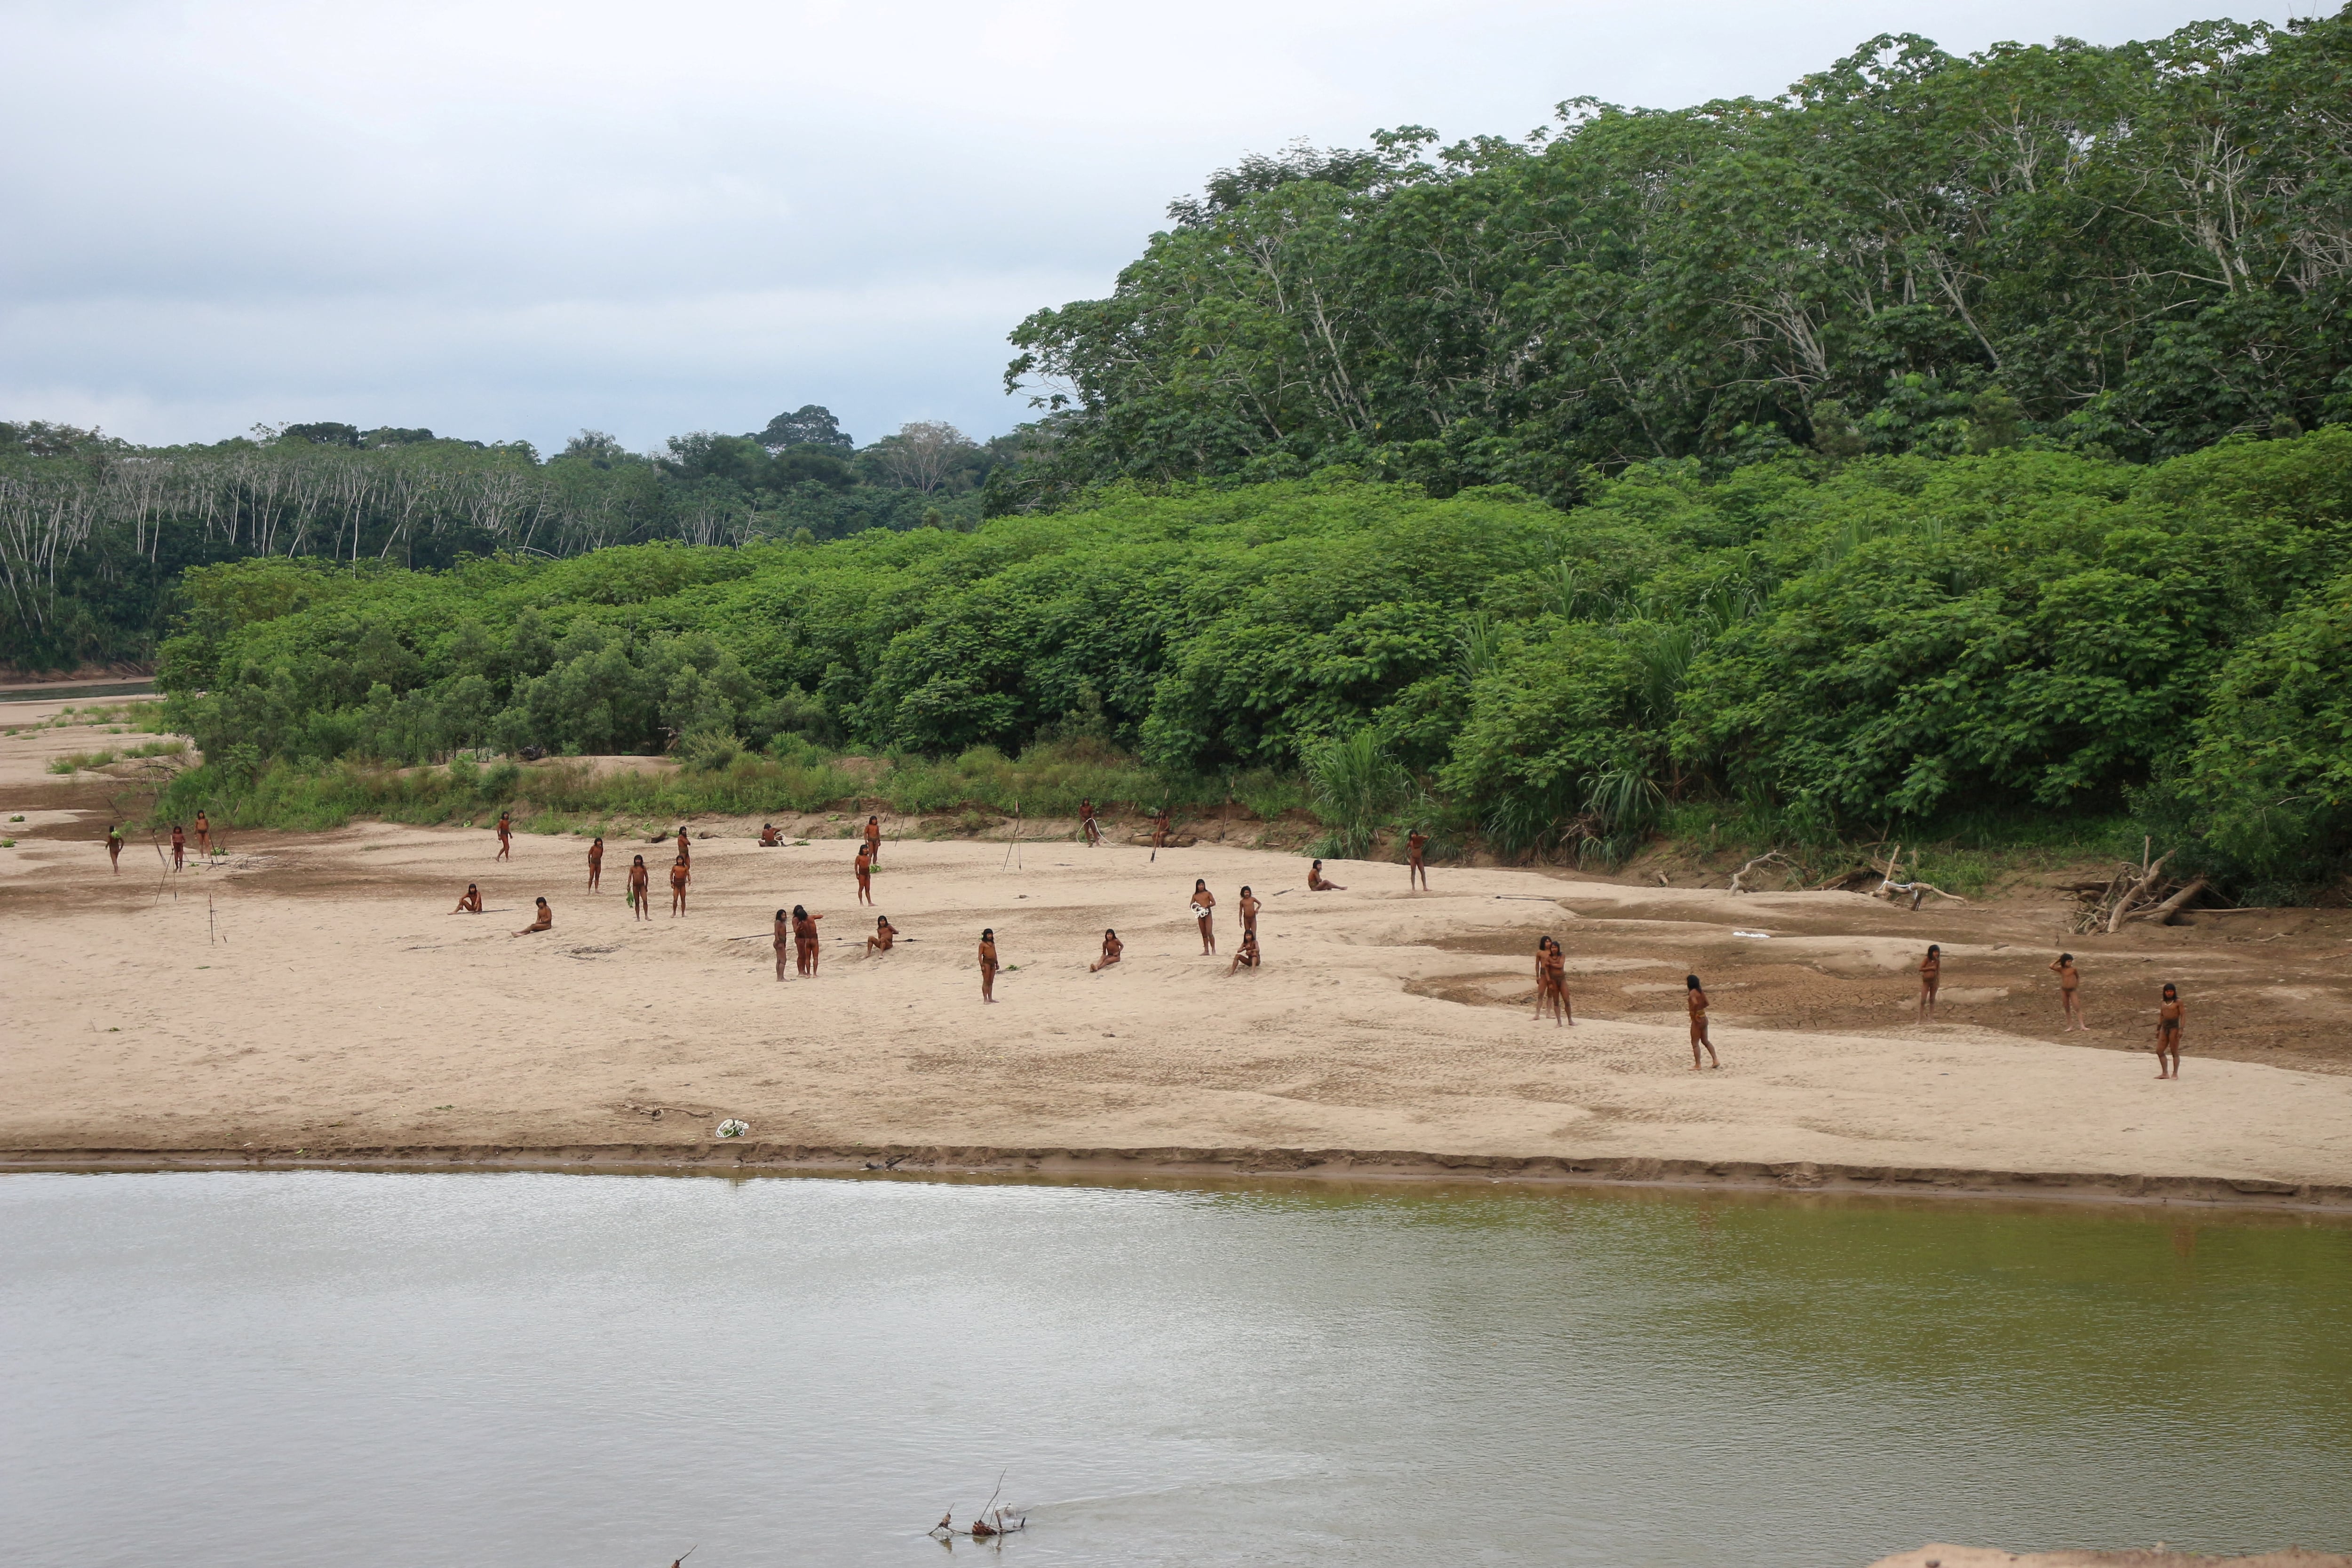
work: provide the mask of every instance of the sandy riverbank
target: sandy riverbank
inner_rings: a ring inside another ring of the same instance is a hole
[[[225,863],[170,875],[143,843],[110,876],[99,840],[103,808],[41,773],[42,748],[83,749],[87,735],[0,751],[0,804],[28,817],[0,864],[0,961],[9,976],[9,1044],[0,1058],[0,1149],[100,1158],[145,1151],[602,1152],[617,1160],[708,1146],[718,1116],[742,1117],[770,1157],[856,1157],[864,1150],[970,1152],[977,1163],[1146,1150],[1275,1170],[1372,1151],[1399,1170],[1491,1163],[1523,1171],[1831,1181],[1907,1173],[2023,1173],[2105,1191],[2293,1196],[2296,1189],[2352,1189],[2352,1075],[2293,1030],[2273,1045],[2199,1000],[2230,986],[2280,989],[2280,950],[2232,947],[2220,925],[2078,940],[2100,1036],[2067,1044],[2036,978],[2059,924],[2054,907],[1902,911],[1841,892],[1731,895],[1502,868],[1436,868],[1432,893],[1408,894],[1400,866],[1334,866],[1346,892],[1306,892],[1303,861],[1227,844],[1166,851],[1045,842],[901,839],[885,849],[876,895],[907,940],[889,957],[866,961],[845,840],[761,850],[740,823],[699,823],[689,916],[633,921],[619,891],[635,845],[609,845],[604,892],[586,894],[582,841],[524,835],[504,865],[488,831],[367,825],[321,836],[238,835]],[[1241,883],[1265,897],[1265,971],[1232,976],[1200,952],[1185,902],[1195,876],[1219,893],[1226,942]],[[2136,1044],[2158,978],[2180,979],[2193,1004],[2186,1077],[2160,1083]],[[1571,1030],[1529,1020],[1526,952],[1541,929],[1566,941],[1582,1021]],[[820,977],[777,983],[766,932],[775,907],[798,901],[827,914]],[[1709,978],[1724,1071],[1692,1074],[1678,1005],[1686,967]],[[1937,1024],[1910,1023],[1908,969],[1927,940],[1946,945],[1948,1003]],[[993,1007],[980,1004],[971,948],[982,925],[995,927],[1006,965]],[[1105,925],[1127,938],[1128,962],[1099,975],[1087,971]],[[2200,1056],[2199,1019],[2238,1040],[2240,1061]],[[551,934],[511,937],[541,892],[557,911]],[[494,914],[446,913],[467,879],[482,883]],[[2319,1009],[2345,1007],[2321,973],[2296,973]]]

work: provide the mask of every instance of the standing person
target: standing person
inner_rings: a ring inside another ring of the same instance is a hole
[[[1568,1026],[1573,1026],[1572,1001],[1566,978],[1564,949],[1556,938],[1546,937],[1548,951],[1545,962],[1549,973],[1555,1019]]]
[[[993,1003],[992,981],[998,967],[998,957],[993,930],[983,929],[978,946],[978,963],[981,973],[983,1003]]]
[[[1345,890],[1343,886],[1328,881],[1323,875],[1323,861],[1316,858],[1311,864],[1307,884],[1310,890]]]
[[[1197,879],[1192,897],[1191,908],[1194,913],[1202,942],[1203,955],[1213,955],[1216,952],[1213,926],[1213,911],[1216,900],[1205,885],[1204,879]]]
[[[690,852],[687,825],[682,824],[677,831],[676,837],[677,858],[678,863],[688,868],[690,878]]]
[[[866,939],[866,948],[868,958],[877,952],[887,953],[891,949],[898,932],[886,917],[877,915],[875,932]]]
[[[517,931],[514,935],[529,934],[549,931],[552,924],[551,910],[545,897],[540,897],[535,900],[535,919],[531,924]]]
[[[499,860],[510,859],[511,836],[510,813],[503,809],[498,819],[495,829],[499,847],[494,859]]]
[[[1096,809],[1090,797],[1082,798],[1080,805],[1080,817],[1082,838],[1088,847],[1095,847],[1100,843],[1101,836],[1100,828],[1096,816]]]
[[[1171,824],[1171,810],[1169,805],[1164,804],[1153,820],[1152,847],[1154,850],[1165,847]]]
[[[2063,953],[2049,966],[2059,977],[2063,1014],[2067,1021],[2061,1032],[2067,1032],[2078,1028],[2089,1033],[2081,1010],[2079,996],[2080,979],[2072,953]]]
[[[171,843],[173,870],[177,871],[183,868],[184,858],[185,836],[181,826],[174,822],[171,831]]]
[[[452,912],[464,912],[479,913],[484,912],[484,901],[477,884],[469,883]]]
[[[1229,964],[1228,973],[1229,977],[1242,967],[1258,968],[1261,963],[1261,955],[1257,940],[1254,932],[1245,932],[1243,937],[1239,948]]]
[[[1932,1019],[1940,977],[1940,945],[1930,943],[1918,968],[1920,987],[1916,1022],[1924,1022]]]
[[[649,870],[642,853],[635,856],[627,875],[626,896],[635,919],[649,920]]]
[[[200,808],[194,818],[194,831],[200,857],[208,860],[211,853],[211,832],[207,814]]]
[[[870,846],[862,846],[853,864],[857,888],[857,902],[870,907],[874,902],[871,889],[872,854]]]
[[[797,952],[799,973],[810,977],[815,977],[821,954],[821,941],[816,922],[824,918],[823,914],[811,915],[803,906],[794,905],[793,911],[793,929]]]
[[[114,873],[119,875],[119,860],[124,841],[118,825],[110,824],[107,833],[106,847]]]
[[[1429,890],[1423,856],[1429,840],[1427,835],[1415,828],[1409,832],[1406,842],[1408,852],[1409,892],[1417,881],[1421,890]]]
[[[772,941],[776,981],[780,983],[784,980],[784,961],[788,942],[797,945],[793,925],[787,910],[780,908],[775,910]]]
[[[1123,942],[1118,938],[1115,929],[1107,928],[1103,936],[1100,956],[1089,968],[1089,973],[1097,973],[1119,963],[1123,952]]]
[[[594,893],[601,888],[601,868],[604,851],[604,842],[602,835],[593,837],[588,850],[588,890]]]
[[[1264,902],[1255,896],[1251,887],[1245,885],[1241,888],[1237,907],[1241,917],[1244,936],[1255,935],[1257,929],[1257,918]]]
[[[2158,1079],[2179,1079],[2180,1060],[2180,1042],[2185,1017],[2185,1007],[2173,983],[2166,983],[2161,989],[2161,1002],[2156,1033],[2156,1047],[2159,1067]]]
[[[675,918],[683,916],[685,912],[689,877],[688,862],[682,857],[675,862],[668,874],[668,879],[672,893],[671,915]]]
[[[1551,939],[1548,936],[1540,936],[1535,952],[1534,965],[1535,991],[1535,1019],[1538,1022],[1549,1007],[1552,976],[1549,960]]]
[[[878,855],[882,841],[882,834],[877,816],[870,816],[863,830],[867,859],[869,864],[878,864]]]
[[[1688,1008],[1694,1071],[1701,1070],[1699,1053],[1703,1045],[1706,1052],[1710,1068],[1720,1068],[1708,1032],[1707,1015],[1708,1003],[1698,976],[1690,973],[1686,978],[1686,1005]]]

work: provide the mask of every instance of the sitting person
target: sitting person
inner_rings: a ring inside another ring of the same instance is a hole
[[[877,915],[875,933],[866,939],[866,951],[869,957],[876,952],[888,952],[898,932],[886,917]]]
[[[469,883],[464,894],[458,901],[453,912],[467,912],[479,913],[484,911],[483,899],[476,884]]]
[[[771,823],[763,823],[758,842],[762,847],[777,847],[781,842],[778,829]]]
[[[536,900],[536,915],[533,923],[514,933],[515,935],[529,934],[551,930],[552,924],[551,910],[545,898],[541,897]]]
[[[1229,976],[1242,967],[1250,967],[1254,969],[1260,966],[1261,957],[1256,933],[1253,931],[1244,932],[1239,950],[1235,952],[1228,970]]]
[[[1117,936],[1115,930],[1105,929],[1099,959],[1089,966],[1089,973],[1096,973],[1119,963],[1123,951],[1123,943]]]
[[[1343,886],[1329,881],[1324,877],[1322,869],[1323,863],[1319,858],[1312,861],[1307,885],[1310,890],[1345,890]]]

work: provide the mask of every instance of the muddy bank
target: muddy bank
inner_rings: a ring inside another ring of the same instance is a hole
[[[494,1169],[590,1172],[827,1173],[883,1172],[902,1174],[1061,1174],[1080,1177],[1278,1177],[1329,1180],[1723,1188],[1766,1192],[2199,1205],[2352,1215],[2352,1185],[2199,1178],[1692,1160],[1475,1156],[1385,1150],[1251,1148],[1077,1148],[866,1145],[812,1146],[749,1140],[691,1143],[660,1142],[536,1147],[496,1145],[322,1146],[219,1149],[85,1148],[0,1150],[0,1171],[120,1171],[318,1168],[399,1170]]]
[[[2174,1552],[2159,1548],[2116,1551],[2083,1550],[2020,1554],[1995,1549],[1935,1543],[1884,1558],[1870,1568],[2352,1568],[2352,1555],[2293,1546],[2252,1556],[2225,1558]]]

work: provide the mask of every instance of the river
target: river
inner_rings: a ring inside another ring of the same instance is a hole
[[[1483,1187],[1125,1186],[898,1180],[304,1172],[0,1176],[0,1533],[16,1562],[147,1568],[663,1564],[698,1542],[692,1566],[924,1564],[972,1556],[921,1534],[949,1507],[966,1519],[998,1481],[1032,1522],[991,1556],[1029,1564],[1591,1564],[1830,1568],[1935,1539],[2006,1545],[2352,1546],[2352,1226],[2289,1217],[2112,1207],[2066,1209],[1665,1192],[1528,1192]]]

